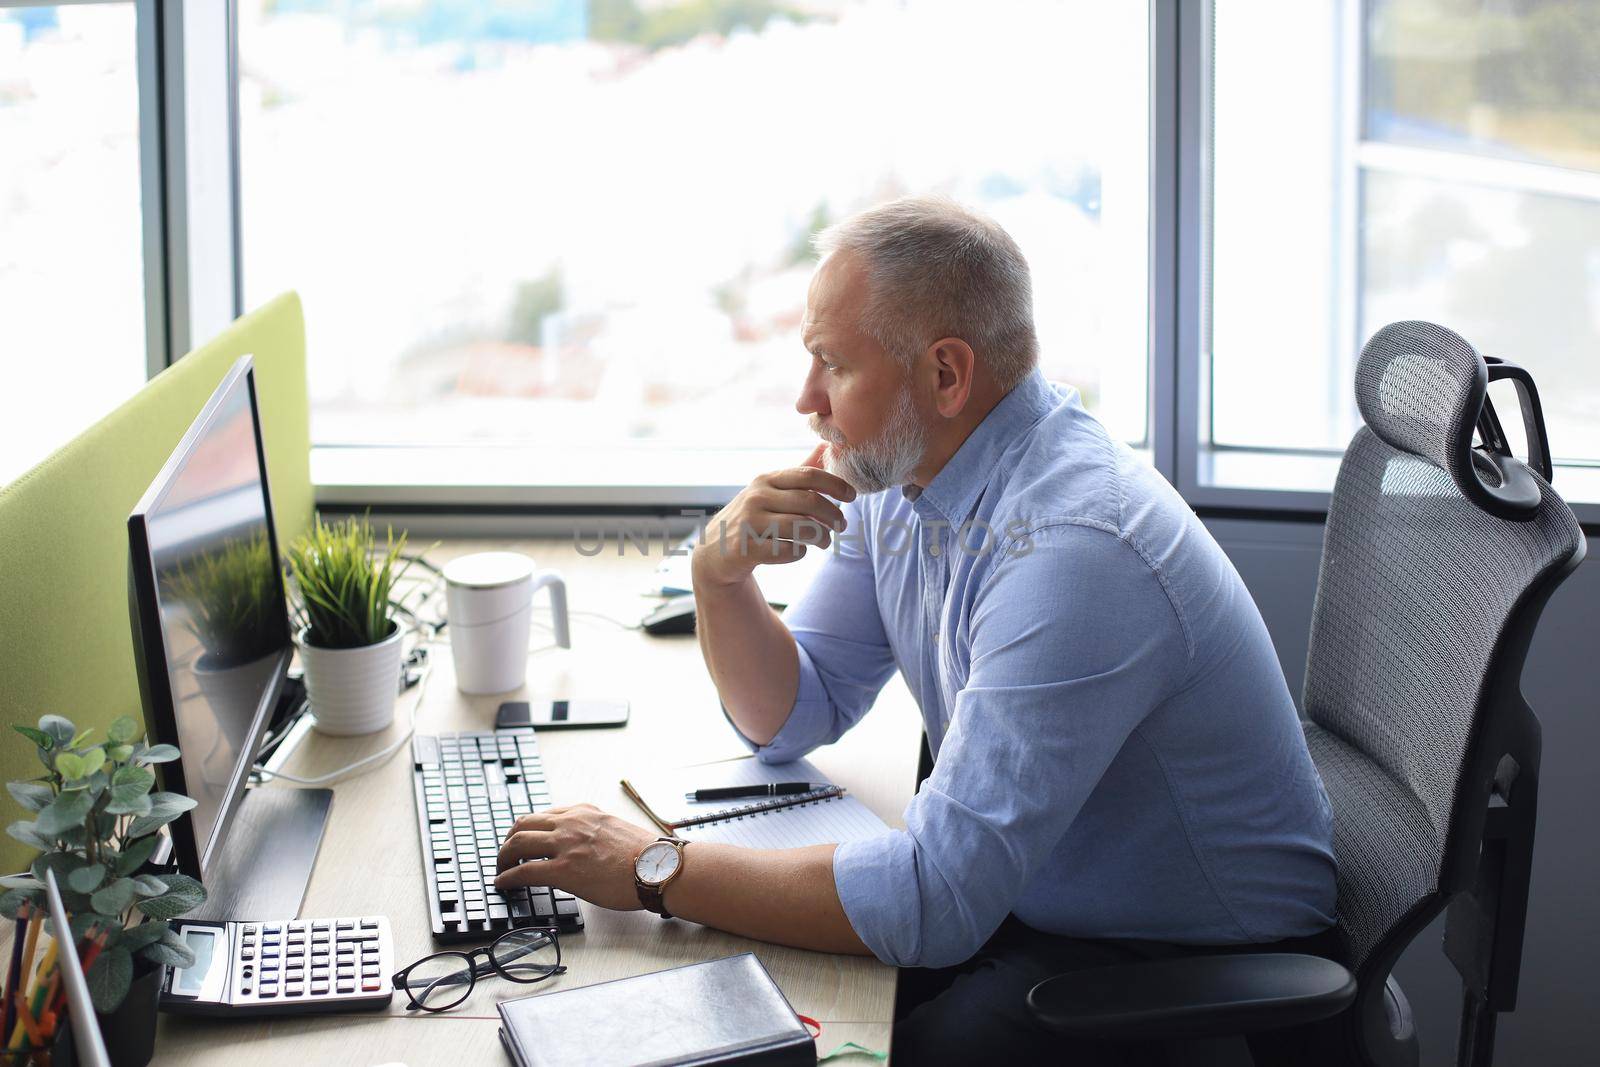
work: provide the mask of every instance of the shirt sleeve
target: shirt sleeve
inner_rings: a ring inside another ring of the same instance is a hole
[[[932,774],[906,810],[906,830],[840,845],[835,855],[834,877],[844,910],[858,935],[882,961],[901,966],[945,967],[969,959],[1001,923],[1062,837],[1126,740],[1186,674],[1191,653],[1187,636],[1156,571],[1117,534],[1095,527],[1061,524],[1032,533],[1032,552],[1000,558],[972,605],[969,676],[958,698]]]
[[[800,758],[818,746],[835,741],[863,716],[897,667],[879,612],[865,519],[857,500],[843,504],[847,530],[835,537],[827,558],[806,591],[784,614],[783,621],[795,639],[800,663],[796,699],[782,728],[767,746],[759,746],[740,736],[763,762],[778,763]]]

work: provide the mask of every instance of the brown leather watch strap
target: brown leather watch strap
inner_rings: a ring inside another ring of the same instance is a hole
[[[641,881],[636,876],[636,888],[639,900],[644,908],[659,915],[664,918],[672,918],[664,903],[663,887],[652,886]]]
[[[664,836],[656,839],[651,845],[664,842],[677,849],[679,857],[679,864],[666,879],[658,885],[645,882],[639,878],[637,871],[637,857],[635,863],[635,883],[637,895],[643,907],[665,918],[674,918],[664,904],[664,890],[682,871],[685,860],[685,843],[679,839]]]

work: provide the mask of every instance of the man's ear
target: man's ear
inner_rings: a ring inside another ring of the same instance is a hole
[[[934,400],[936,409],[944,418],[952,418],[960,414],[967,404],[972,393],[977,366],[975,354],[969,345],[959,338],[950,337],[936,341],[927,351],[927,362],[934,374]]]

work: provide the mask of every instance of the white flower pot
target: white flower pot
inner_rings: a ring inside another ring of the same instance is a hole
[[[361,735],[383,730],[392,723],[400,684],[402,632],[397,625],[394,634],[379,644],[347,649],[326,649],[309,644],[304,629],[297,636],[309,702],[315,718],[315,729],[320,733],[339,736]]]

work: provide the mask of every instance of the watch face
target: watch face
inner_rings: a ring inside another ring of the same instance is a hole
[[[678,849],[669,843],[657,841],[646,847],[639,856],[636,862],[636,874],[640,881],[654,885],[660,885],[678,869],[681,859]]]

